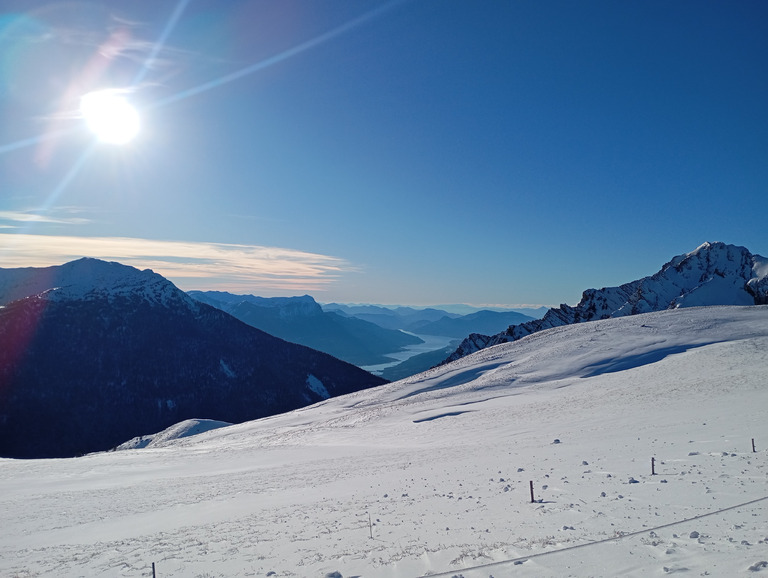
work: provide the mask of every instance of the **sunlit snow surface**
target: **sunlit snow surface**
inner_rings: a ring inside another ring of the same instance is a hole
[[[134,438],[118,446],[116,450],[140,449],[150,447],[161,447],[181,438],[198,435],[207,431],[224,427],[231,426],[231,423],[214,420],[202,419],[190,419],[178,423],[162,431],[155,434],[145,435]]]
[[[148,448],[59,460],[0,460],[0,576],[150,576],[153,561],[158,577],[235,576],[356,576],[373,577],[439,575],[473,577],[532,576],[747,576],[768,566],[768,478],[768,306],[683,309],[557,328],[490,349],[412,378],[275,417],[223,428]],[[529,481],[534,481],[535,503],[530,500]],[[651,457],[655,457],[657,475],[651,476]]]

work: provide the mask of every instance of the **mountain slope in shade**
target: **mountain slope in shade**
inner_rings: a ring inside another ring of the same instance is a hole
[[[82,259],[59,267],[0,271],[1,302],[7,303],[0,311],[0,455],[11,457],[60,457],[107,449],[136,436],[156,432],[185,419],[204,417],[229,422],[240,422],[297,408],[340,394],[382,384],[384,380],[326,354],[278,339],[243,323],[224,312],[194,300],[158,274],[92,259]],[[39,292],[19,299],[25,290]]]
[[[585,291],[579,304],[574,307],[564,304],[547,312],[542,319],[511,326],[503,332],[494,335],[470,334],[444,362],[450,362],[487,347],[501,343],[513,341],[542,330],[570,324],[683,307],[722,305],[755,305],[768,303],[768,258],[748,252],[747,248],[719,243],[705,243],[690,253],[675,257],[656,274],[620,286]]]
[[[378,325],[359,319],[342,316],[334,312],[326,312],[310,296],[267,298],[214,291],[189,291],[189,295],[195,299],[216,307],[250,325],[277,337],[321,351],[353,364],[363,366],[382,364],[391,361],[387,354],[399,351],[408,346],[424,342],[420,338],[397,330],[383,328]]]

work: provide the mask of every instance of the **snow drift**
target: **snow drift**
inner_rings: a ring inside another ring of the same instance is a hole
[[[221,421],[206,419],[189,419],[173,425],[159,433],[141,436],[136,437],[116,447],[115,450],[139,449],[144,448],[161,447],[174,440],[197,435],[211,430],[229,426],[234,424]]]

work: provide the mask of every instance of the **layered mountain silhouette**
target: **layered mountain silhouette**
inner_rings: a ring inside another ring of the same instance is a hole
[[[385,328],[397,330],[403,330],[418,333],[420,328],[430,323],[439,321],[445,317],[452,318],[460,318],[461,314],[451,313],[442,309],[428,308],[418,309],[410,307],[400,306],[392,308],[375,305],[355,305],[335,303],[328,303],[323,306],[324,311],[335,312],[343,316],[352,317],[370,322]]]
[[[533,317],[513,311],[505,312],[482,310],[471,314],[464,315],[460,317],[451,317],[445,316],[438,320],[421,325],[415,332],[424,335],[436,335],[461,338],[473,332],[478,333],[490,330],[492,331],[514,323],[521,323],[533,320]]]
[[[496,344],[513,341],[542,330],[575,323],[684,307],[723,305],[752,305],[768,303],[768,259],[749,252],[746,248],[720,242],[712,243],[706,242],[690,253],[676,256],[653,275],[620,286],[585,290],[580,301],[574,308],[565,304],[550,310],[540,319],[511,326],[496,335],[470,334],[443,363],[447,363]]]
[[[202,417],[229,422],[240,422],[287,411],[334,396],[382,384],[386,381],[329,355],[279,339],[242,322],[220,310],[192,299],[160,275],[119,264],[92,259],[81,259],[61,266],[0,270],[0,457],[61,457],[108,449],[136,436],[156,432],[187,419]]]
[[[540,317],[547,311],[544,307],[543,311],[535,309],[496,310],[480,309],[465,305],[447,305],[450,309],[463,308],[470,312],[459,313],[433,307],[419,309],[405,306],[389,307],[374,305],[355,305],[335,303],[323,304],[323,310],[337,313],[342,316],[362,319],[386,328],[401,330],[421,335],[433,335],[462,338],[473,332],[496,332],[513,323],[519,323]]]
[[[398,330],[383,328],[376,324],[360,319],[344,316],[331,311],[326,312],[311,296],[266,298],[249,295],[238,295],[216,291],[189,291],[189,295],[194,298],[224,311],[250,325],[280,338],[325,352],[355,365],[366,366],[381,364],[393,361],[386,355],[401,350],[406,346],[424,343],[421,339]]]

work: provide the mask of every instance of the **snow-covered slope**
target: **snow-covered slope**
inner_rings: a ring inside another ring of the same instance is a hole
[[[743,247],[721,243],[704,243],[692,252],[675,257],[655,274],[617,287],[585,290],[579,304],[574,307],[564,304],[547,312],[542,319],[511,326],[503,332],[491,336],[479,334],[470,334],[445,361],[452,361],[489,346],[515,340],[538,331],[563,325],[682,307],[721,305],[751,305],[768,303],[768,259],[750,252]]]
[[[173,425],[159,433],[141,436],[136,437],[116,447],[115,450],[140,449],[150,447],[161,447],[174,440],[197,435],[211,430],[229,426],[233,424],[228,422],[206,419],[188,419]]]
[[[333,399],[292,412],[168,442],[164,447],[97,454],[69,460],[0,460],[0,576],[148,576],[155,561],[157,576],[363,576],[367,578],[411,576],[515,577],[568,576],[747,576],[768,567],[768,422],[764,416],[768,403],[768,306],[686,308],[559,327],[483,351],[409,379]]]

